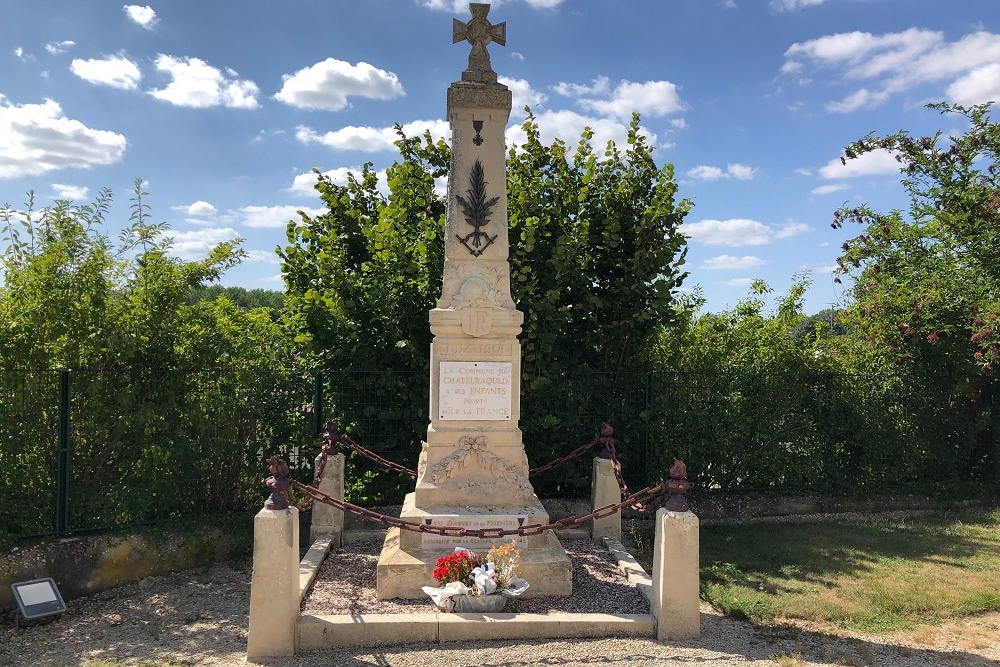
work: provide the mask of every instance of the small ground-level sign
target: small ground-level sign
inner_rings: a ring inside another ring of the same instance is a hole
[[[11,588],[21,616],[26,620],[32,620],[65,612],[66,606],[54,580],[50,577],[12,584]]]

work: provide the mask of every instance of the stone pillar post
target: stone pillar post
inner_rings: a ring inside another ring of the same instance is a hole
[[[591,511],[608,505],[620,503],[622,499],[620,489],[612,467],[612,463],[610,459],[595,457],[593,461],[591,507]],[[592,520],[592,540],[599,543],[603,538],[611,538],[620,542],[622,534],[621,523],[621,510],[609,516]]]
[[[657,640],[697,639],[700,635],[699,589],[699,519],[690,511],[678,512],[662,508],[656,512],[651,600],[651,611],[657,620]]]
[[[299,534],[298,509],[291,507],[287,509],[262,509],[254,518],[254,543],[247,655],[248,660],[269,657],[295,655],[295,626],[299,612]]]
[[[310,529],[310,544],[322,537],[331,538],[331,547],[338,547],[342,545],[342,537],[344,525],[344,515],[343,511],[320,501],[314,501]],[[319,490],[340,501],[344,501],[344,480],[345,456],[341,453],[328,456]],[[323,454],[316,456],[315,469],[319,467]]]

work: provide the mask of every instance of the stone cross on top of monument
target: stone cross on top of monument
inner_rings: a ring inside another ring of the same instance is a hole
[[[491,24],[487,17],[491,5],[484,3],[470,3],[471,21],[465,23],[457,19],[453,19],[453,43],[467,41],[472,44],[468,68],[462,74],[462,81],[485,83],[497,83],[497,74],[492,70],[489,53],[486,47],[491,42],[495,42],[501,45],[505,45],[506,39],[506,22]]]

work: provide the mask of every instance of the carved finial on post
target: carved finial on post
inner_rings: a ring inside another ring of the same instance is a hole
[[[470,3],[471,21],[465,23],[457,19],[453,19],[453,43],[468,41],[472,46],[469,58],[468,69],[462,73],[462,81],[485,83],[497,83],[497,75],[492,69],[487,45],[492,42],[502,45],[506,44],[506,23],[491,24],[487,17],[491,5],[484,3]]]
[[[597,456],[597,458],[606,459],[613,459],[614,435],[614,430],[612,426],[606,423],[602,423],[600,429],[600,434],[599,441],[602,446],[602,449]]]
[[[288,465],[279,456],[273,456],[268,459],[269,469],[271,476],[261,482],[273,492],[265,502],[264,508],[270,510],[282,510],[290,508],[288,495],[291,482]]]
[[[340,440],[339,427],[337,420],[327,420],[325,427],[321,434],[322,443],[321,450],[323,454],[335,453],[336,449],[336,443]]]
[[[687,480],[686,469],[686,463],[676,458],[669,471],[670,478],[666,483],[665,488],[667,495],[667,499],[664,505],[665,509],[676,512],[688,512],[690,508],[683,494],[691,487],[691,483]]]

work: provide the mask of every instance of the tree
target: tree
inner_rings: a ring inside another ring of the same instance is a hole
[[[822,477],[830,471],[822,467],[823,446],[817,434],[822,408],[815,399],[823,394],[834,360],[815,354],[813,346],[804,347],[795,340],[794,333],[807,319],[802,313],[802,298],[811,283],[806,275],[795,275],[788,293],[779,297],[774,313],[764,312],[764,298],[772,289],[761,280],[753,281],[750,294],[730,310],[693,317],[687,328],[663,331],[658,350],[659,362],[653,390],[655,405],[648,418],[660,441],[676,443],[677,452],[664,452],[660,467],[668,466],[673,456],[683,456],[699,488],[720,488],[726,490],[779,488],[816,490],[822,488]]]
[[[512,292],[526,318],[522,335],[522,428],[530,461],[534,466],[564,454],[566,450],[589,439],[603,420],[618,425],[622,459],[635,471],[634,479],[647,474],[645,461],[639,456],[638,417],[644,405],[646,377],[658,331],[677,324],[685,305],[676,295],[687,274],[681,270],[686,256],[686,239],[678,230],[693,203],[677,197],[678,186],[671,163],[658,168],[640,130],[639,116],[633,116],[624,151],[610,142],[599,156],[591,144],[592,133],[588,128],[572,152],[562,140],[543,146],[534,117],[529,114],[524,123],[525,144],[508,151],[508,175]],[[555,469],[541,481],[555,491],[586,488],[591,471],[583,464]]]
[[[811,348],[814,343],[828,335],[844,335],[846,331],[838,316],[838,308],[826,308],[808,316],[801,322],[794,325],[790,333],[791,336],[800,347]]]
[[[316,188],[329,211],[314,217],[302,214],[299,221],[290,221],[287,228],[288,245],[279,249],[286,288],[284,321],[307,365],[326,374],[326,416],[337,417],[359,442],[413,468],[420,450],[415,445],[426,428],[430,333],[426,314],[439,296],[442,270],[445,203],[434,192],[434,178],[445,175],[450,155],[445,142],[433,142],[428,132],[423,138],[406,138],[398,127],[401,160],[387,169],[388,197],[379,192],[377,176],[369,163],[343,187],[319,174]],[[356,482],[348,496],[356,500],[401,496],[406,486],[397,476],[374,471],[369,465],[351,456],[347,478]]]
[[[533,466],[591,436],[600,419],[612,416],[617,384],[648,361],[657,328],[676,319],[675,289],[682,284],[685,238],[677,231],[692,203],[677,199],[672,165],[658,167],[634,117],[624,152],[609,143],[601,158],[594,152],[587,130],[571,157],[562,140],[543,147],[533,115],[524,122],[527,142],[510,150],[507,161],[512,293],[526,318],[521,339],[523,360],[522,427]],[[413,374],[410,382],[393,386],[414,401],[403,437],[380,442],[387,457],[416,461],[415,443],[426,426],[426,391],[430,336],[427,313],[440,295],[446,203],[434,191],[434,179],[446,176],[451,152],[444,142],[405,137],[399,129],[400,160],[387,170],[388,196],[381,194],[370,165],[341,187],[320,176],[316,187],[330,211],[289,223],[287,247],[280,249],[286,281],[286,315],[297,337],[318,365],[341,372],[393,370]],[[385,374],[369,389],[387,392]],[[571,474],[573,484],[587,483],[576,473]],[[599,373],[609,376],[595,385]],[[551,478],[554,485],[569,480]]]
[[[916,139],[904,131],[883,137],[869,135],[847,146],[844,161],[878,150],[892,151],[899,162],[910,210],[878,213],[866,205],[838,209],[832,227],[841,228],[847,221],[863,226],[863,232],[845,242],[838,262],[842,273],[853,277],[852,300],[840,317],[851,333],[835,348],[860,367],[894,366],[898,381],[911,387],[920,404],[910,407],[916,416],[914,437],[936,453],[925,458],[941,478],[960,471],[1000,469],[1000,442],[983,423],[996,408],[996,372],[1000,363],[1000,195],[1000,126],[989,118],[990,104],[972,106],[933,104],[929,108],[966,118],[968,129],[944,141],[942,133]]]
[[[187,304],[193,305],[201,301],[211,301],[223,296],[235,305],[245,310],[249,310],[257,308],[268,308],[275,320],[279,317],[284,297],[283,292],[274,290],[267,290],[258,288],[250,289],[239,287],[215,285],[192,287],[187,297]]]
[[[895,361],[922,357],[953,368],[972,364],[982,372],[990,373],[1000,361],[1000,329],[996,323],[1000,306],[1000,126],[989,119],[990,104],[969,107],[933,103],[929,108],[964,116],[971,126],[963,135],[949,137],[949,146],[941,146],[942,132],[932,137],[913,138],[905,131],[884,137],[868,136],[846,147],[845,161],[880,149],[894,152],[901,165],[902,183],[911,201],[908,216],[897,210],[884,214],[873,211],[869,206],[844,207],[836,212],[832,227],[841,228],[846,221],[862,225],[865,231],[843,244],[843,255],[837,260],[842,272],[854,277],[853,302],[842,317]]]
[[[77,529],[103,527],[188,513],[246,509],[259,495],[260,466],[256,452],[295,442],[294,385],[288,380],[288,343],[266,309],[244,311],[225,298],[189,305],[187,295],[215,280],[242,257],[238,239],[215,246],[203,261],[184,261],[171,256],[167,225],[152,222],[140,180],[136,180],[130,221],[115,243],[105,232],[105,219],[112,193],[103,189],[92,204],[75,205],[65,200],[37,213],[31,197],[23,213],[4,205],[0,232],[7,243],[0,260],[0,453],[0,485],[22,501],[0,508],[0,533],[35,534],[52,529],[58,370],[72,370],[71,401],[70,527]]]

